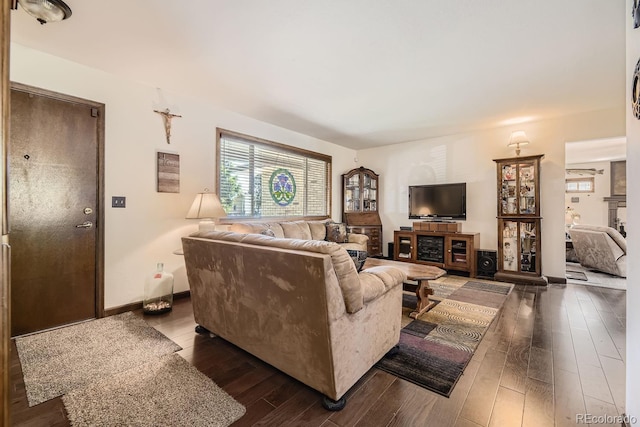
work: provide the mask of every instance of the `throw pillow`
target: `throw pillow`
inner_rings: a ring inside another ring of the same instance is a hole
[[[344,223],[327,223],[326,228],[326,240],[330,242],[343,243],[347,243],[348,241],[346,226]]]
[[[266,229],[262,231],[261,234],[264,235],[272,237],[275,237],[275,234],[273,230],[269,229]]]
[[[367,251],[364,251],[347,249],[347,251],[350,256],[354,262],[357,271],[360,272],[362,269],[363,265],[364,265],[368,255]]]

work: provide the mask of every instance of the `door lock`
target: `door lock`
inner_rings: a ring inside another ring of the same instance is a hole
[[[75,227],[78,228],[91,228],[93,227],[93,223],[89,221],[85,221],[84,223],[76,225]]]
[[[87,208],[84,208],[83,213],[86,215],[91,215],[89,214],[93,213],[93,209],[89,207],[85,207]]]

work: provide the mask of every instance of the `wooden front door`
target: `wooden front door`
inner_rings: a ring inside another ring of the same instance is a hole
[[[11,115],[9,145],[9,221],[12,252],[11,315],[12,337],[100,316],[102,311],[102,172],[103,105],[14,84],[11,91]]]

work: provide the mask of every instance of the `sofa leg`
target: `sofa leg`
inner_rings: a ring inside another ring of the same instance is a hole
[[[210,331],[205,328],[204,327],[200,325],[196,325],[195,330],[196,333],[201,334],[210,334]]]
[[[389,350],[386,354],[385,356],[387,357],[391,357],[396,355],[399,352],[400,348],[399,344],[397,344]]]
[[[345,407],[346,403],[346,399],[343,395],[340,399],[336,401],[326,396],[323,396],[322,402],[322,406],[327,410],[332,411],[340,411]]]

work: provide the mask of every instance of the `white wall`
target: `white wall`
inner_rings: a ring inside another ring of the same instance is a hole
[[[594,185],[595,191],[592,193],[565,193],[565,207],[571,207],[581,216],[576,222],[582,224],[608,226],[608,202],[603,201],[605,197],[609,197],[611,192],[610,183],[610,162],[588,162],[590,163],[567,164],[567,168],[578,169],[588,169],[593,168],[597,170],[603,170],[603,174],[589,175],[566,174],[566,179],[594,178]],[[571,202],[571,198],[579,197],[579,202]]]
[[[627,301],[626,347],[627,351],[626,360],[626,413],[640,419],[640,364],[640,341],[638,337],[640,329],[640,310],[634,308],[640,305],[640,288],[638,284],[640,276],[640,239],[636,238],[627,239],[628,247],[627,274],[628,274]],[[640,121],[633,116],[630,102],[626,103],[627,167],[627,183],[635,183],[640,182]],[[640,57],[640,29],[633,29],[630,13],[625,21],[627,30],[626,43],[626,79],[624,83],[627,89],[627,100],[632,99],[632,84],[634,71],[637,62]],[[638,220],[637,212],[640,212],[640,188],[636,185],[627,185],[627,211],[637,213],[628,215],[628,230],[639,229],[636,225]],[[626,10],[632,11],[634,0],[626,0]]]
[[[197,229],[197,221],[183,219],[196,193],[208,188],[214,190],[216,169],[215,148],[215,128],[219,127],[286,144],[331,155],[333,159],[332,217],[339,221],[341,217],[341,173],[351,169],[355,151],[245,117],[192,98],[185,97],[133,82],[12,43],[10,80],[106,104],[105,155],[105,308],[110,308],[142,300],[145,276],[155,270],[156,261],[165,262],[165,269],[175,274],[175,292],[188,290],[183,258],[171,253],[181,246],[180,238]],[[174,152],[180,154],[181,190],[178,194],[156,193],[156,174],[155,157],[157,151]],[[161,117],[152,110],[168,108],[183,117],[173,119],[171,144],[167,145]],[[111,196],[127,196],[127,207],[123,209],[111,208]]]
[[[380,206],[384,238],[384,251],[393,239],[393,231],[404,225],[410,225],[414,221],[408,219],[407,186],[414,184],[423,184],[457,182],[467,182],[467,219],[463,224],[463,231],[480,233],[480,248],[497,250],[497,234],[496,167],[493,159],[516,156],[514,150],[507,147],[509,136],[513,130],[524,130],[532,143],[522,148],[521,156],[545,154],[541,164],[541,196],[542,232],[542,273],[552,277],[565,278],[565,260],[564,219],[565,142],[620,136],[624,135],[624,112],[621,108],[594,112],[552,120],[533,122],[511,127],[500,128],[386,146],[357,151],[358,163],[380,174],[382,196]]]

